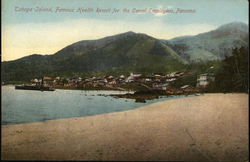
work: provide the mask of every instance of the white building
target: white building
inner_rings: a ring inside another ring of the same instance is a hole
[[[126,78],[125,82],[132,82],[136,79],[140,78],[142,75],[143,74],[136,74],[130,73],[130,76],[127,78]]]
[[[163,84],[153,84],[153,89],[158,90],[166,90],[168,85],[167,83]]]
[[[207,87],[205,86],[209,85],[209,83],[215,81],[215,79],[214,74],[210,73],[204,73],[206,74],[202,74],[198,76],[197,81],[197,87]]]

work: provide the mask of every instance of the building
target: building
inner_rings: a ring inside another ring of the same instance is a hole
[[[206,74],[202,74],[198,76],[197,81],[197,87],[203,87],[204,88],[208,86],[209,84],[210,83],[214,81],[215,79],[214,74],[212,73],[204,73]]]
[[[125,82],[127,83],[130,82],[128,83],[133,82],[134,82],[134,81],[139,79],[142,78],[142,74],[136,74],[130,73],[130,76],[127,78],[126,78]]]
[[[189,85],[185,85],[181,87],[182,90],[192,87]]]
[[[46,85],[44,86],[49,86],[53,85],[54,81],[54,78],[45,76],[43,78],[43,83],[42,84]]]
[[[165,84],[161,83],[159,84],[155,83],[152,85],[154,90],[167,90],[167,88],[168,84],[166,82]]]
[[[168,82],[172,82],[176,80],[176,78],[169,78],[165,80]]]

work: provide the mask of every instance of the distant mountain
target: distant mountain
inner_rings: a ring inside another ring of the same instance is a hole
[[[160,40],[144,34],[131,32],[128,32],[95,40],[85,40],[77,42],[66,47],[51,55],[40,55],[36,54],[12,61],[2,62],[2,77],[4,81],[30,80],[31,78],[40,77],[46,75],[64,75],[101,73],[105,73],[109,72],[118,73],[139,72],[143,73],[160,72],[169,72],[183,70],[187,64],[193,61],[205,61],[224,58],[225,55],[229,55],[232,48],[248,45],[248,26],[243,23],[233,23],[224,25],[213,31],[193,36],[180,37],[169,40]]]
[[[188,61],[204,61],[211,60],[222,59],[226,56],[230,55],[233,48],[244,46],[244,47],[248,46],[249,39],[248,35],[249,31],[248,30],[248,26],[244,23],[238,22],[234,22],[222,26],[212,31],[196,35],[197,36],[191,36],[179,37],[169,40],[162,41],[169,46],[174,50],[183,58]]]

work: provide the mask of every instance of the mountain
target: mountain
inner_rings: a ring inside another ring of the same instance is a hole
[[[227,56],[231,55],[233,48],[238,48],[242,46],[248,46],[249,40],[248,36],[249,30],[248,32],[248,27],[245,23],[237,22],[226,24],[212,31],[196,35],[197,36],[191,36],[179,37],[169,40],[162,41],[169,46],[178,53],[181,57],[190,62],[197,61],[220,60]]]
[[[2,81],[9,81],[28,80],[46,75],[60,76],[67,75],[82,75],[105,74],[109,73],[116,74],[135,72],[145,73],[160,72],[164,72],[165,73],[175,71],[184,70],[187,64],[194,61],[204,61],[222,59],[231,53],[232,48],[248,45],[248,26],[243,23],[230,23],[222,26],[215,30],[205,33],[199,34],[195,36],[190,36],[180,37],[169,40],[160,40],[141,33],[128,32],[95,40],[85,40],[74,43],[60,50],[52,55],[42,55],[36,54],[12,61],[2,62]]]
[[[112,71],[129,73],[133,71],[145,73],[162,72],[177,70],[182,69],[187,62],[168,46],[159,40],[144,34],[129,32],[103,38],[98,40],[86,40],[74,43],[66,47],[52,55],[48,55],[44,56],[40,55],[32,55],[14,61],[2,62],[2,68],[3,78],[6,80],[23,80],[46,75],[60,75],[67,74],[74,75],[71,73],[92,73]]]

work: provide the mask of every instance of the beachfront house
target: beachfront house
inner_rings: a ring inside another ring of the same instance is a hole
[[[116,79],[117,83],[121,83],[124,84],[125,82],[126,77],[123,75],[121,75],[117,78]]]
[[[46,86],[50,86],[54,84],[54,78],[45,76],[43,78],[43,82],[45,83],[42,83]]]
[[[161,83],[159,84],[155,83],[152,85],[154,87],[151,87],[155,90],[167,90],[167,88],[168,84],[166,83]]]
[[[167,74],[167,77],[175,77],[175,76],[177,72],[173,72],[169,74]]]
[[[176,78],[168,78],[167,77],[166,82],[172,82],[176,80]]]
[[[202,74],[197,77],[197,87],[201,87],[204,88],[208,86],[209,84],[210,83],[216,80],[215,79],[215,78],[213,73],[204,73],[206,74]]]
[[[109,85],[113,85],[117,84],[116,80],[110,80],[112,81],[108,82]]]
[[[126,78],[125,82],[127,83],[134,82],[136,80],[140,79],[142,76],[142,74],[136,74],[130,73],[130,77],[129,75],[128,78]]]
[[[148,83],[152,82],[152,78],[148,77],[147,77],[145,78],[144,79],[144,83]]]

